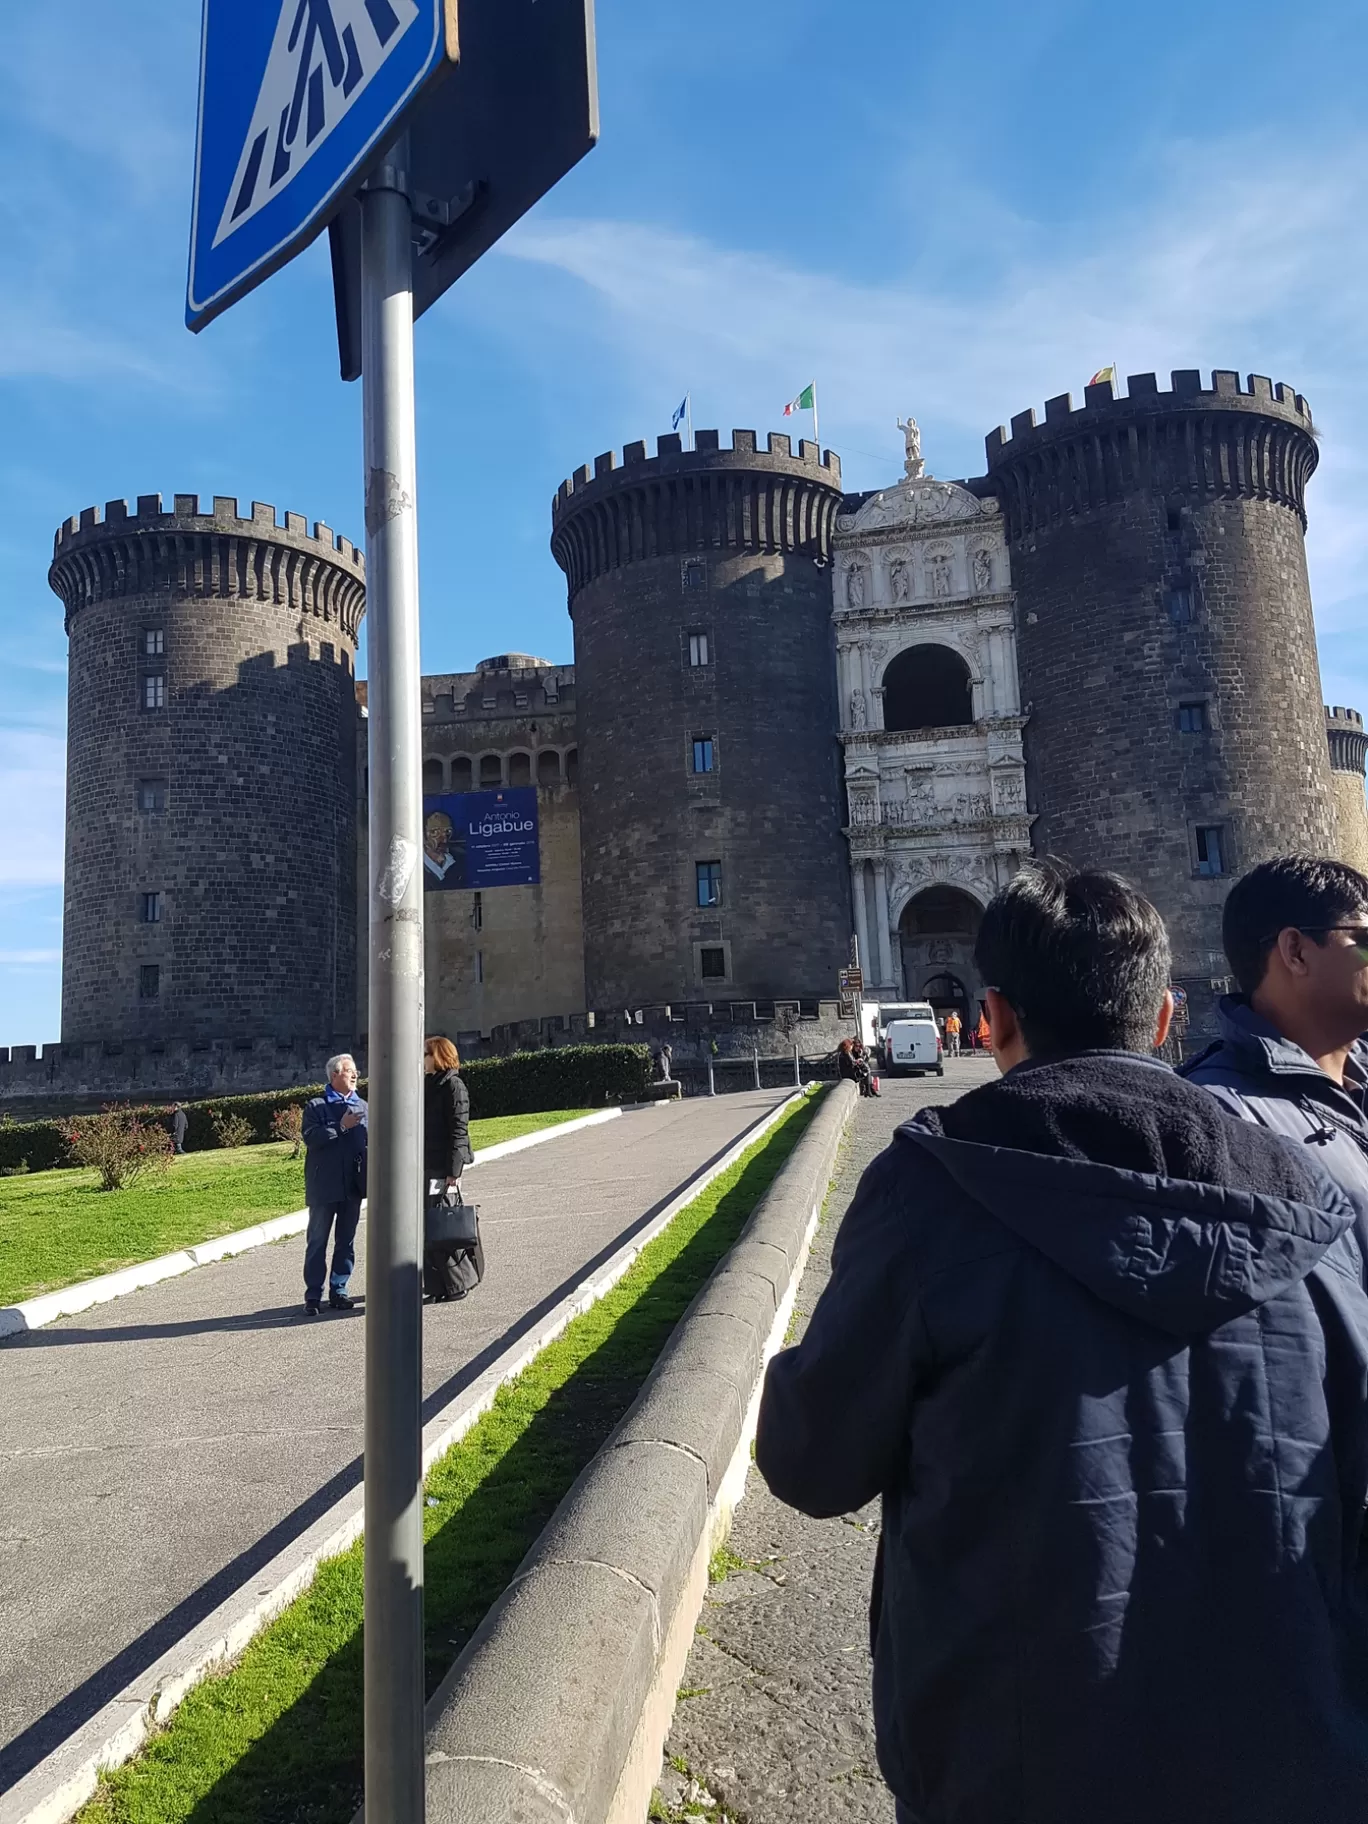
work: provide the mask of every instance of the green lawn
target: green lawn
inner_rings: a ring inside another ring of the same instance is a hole
[[[0,1305],[14,1302],[235,1231],[303,1207],[303,1158],[291,1159],[287,1143],[188,1154],[175,1160],[166,1177],[146,1178],[119,1192],[100,1192],[94,1170],[60,1170],[0,1179]],[[476,1150],[594,1111],[576,1109],[472,1121],[470,1138]]]
[[[628,1409],[679,1318],[729,1248],[807,1126],[816,1095],[790,1113],[686,1207],[644,1251],[618,1285],[497,1394],[494,1407],[429,1473],[424,1586],[428,1693],[436,1687],[571,1485]],[[195,1688],[141,1756],[106,1778],[76,1824],[348,1824],[362,1796],[362,1666],[363,1542],[321,1566],[313,1586],[253,1643],[233,1669]]]

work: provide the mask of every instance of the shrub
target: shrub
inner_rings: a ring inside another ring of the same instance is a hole
[[[253,1122],[243,1116],[234,1113],[216,1112],[212,1117],[212,1124],[218,1145],[222,1148],[234,1148],[246,1146],[256,1138]]]
[[[100,1190],[118,1190],[148,1171],[163,1173],[169,1168],[173,1154],[171,1135],[159,1123],[143,1121],[137,1113],[124,1110],[107,1110],[100,1115],[79,1118],[66,1125],[65,1136],[71,1160],[78,1165],[95,1168],[100,1174]]]
[[[63,1122],[53,1119],[21,1123],[9,1121],[0,1126],[0,1171],[12,1171],[25,1163],[30,1171],[36,1172],[70,1164]]]
[[[297,1104],[275,1109],[271,1119],[271,1132],[275,1140],[292,1143],[291,1158],[298,1158],[302,1148],[302,1110]]]

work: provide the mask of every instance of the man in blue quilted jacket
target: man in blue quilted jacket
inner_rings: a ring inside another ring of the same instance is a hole
[[[1368,1815],[1368,1604],[1363,1517],[1368,1493],[1368,1311],[1351,1205],[1308,1149],[1239,1119],[1150,1056],[1171,1019],[1168,942],[1157,912],[1117,876],[1030,868],[986,909],[976,949],[1001,1079],[906,1124],[866,1173],[836,1240],[832,1276],[802,1341],[770,1363],[760,1415],[756,1462],[777,1496],[816,1517],[843,1515],[882,1495],[883,1521],[871,1620],[878,1755],[903,1824],[1361,1824]]]

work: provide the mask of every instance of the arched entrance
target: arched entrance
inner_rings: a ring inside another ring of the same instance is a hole
[[[971,725],[974,719],[970,670],[962,656],[948,647],[921,643],[898,654],[888,665],[883,675],[884,727],[890,731],[913,731],[930,727]]]
[[[981,908],[969,894],[951,886],[934,886],[914,896],[904,908],[899,923],[905,989],[909,999],[929,1000],[938,1013],[948,1012],[952,1004],[968,1028],[979,1019],[982,986],[973,962],[973,948],[981,919]]]

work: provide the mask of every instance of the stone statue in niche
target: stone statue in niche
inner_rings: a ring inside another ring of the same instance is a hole
[[[950,553],[941,551],[928,554],[927,565],[930,591],[933,596],[943,598],[950,596],[953,586],[953,561]]]
[[[854,564],[848,570],[846,576],[846,593],[847,605],[852,608],[864,607],[865,599],[865,573],[863,564]]]
[[[889,576],[891,597],[894,603],[907,603],[911,597],[911,587],[907,559],[895,558],[889,564]]]
[[[993,566],[991,552],[984,547],[975,551],[973,558],[973,577],[976,590],[981,593],[987,592],[991,587]]]
[[[873,795],[867,791],[861,791],[851,795],[851,818],[853,824],[864,826],[872,825],[876,819],[876,807]]]
[[[924,463],[921,451],[921,435],[918,424],[914,418],[909,417],[906,421],[897,419],[897,428],[903,433],[905,441],[905,477],[910,480],[921,479],[924,473]]]
[[[864,730],[867,724],[867,709],[865,695],[862,689],[856,688],[851,692],[850,707],[850,723],[853,730]]]

